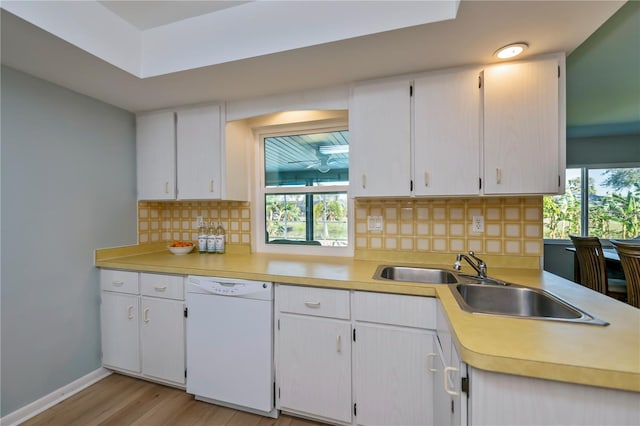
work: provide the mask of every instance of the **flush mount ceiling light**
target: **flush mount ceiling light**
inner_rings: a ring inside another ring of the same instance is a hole
[[[500,59],[506,59],[514,57],[522,53],[526,49],[528,48],[528,44],[524,42],[520,42],[516,43],[512,43],[497,50],[494,54],[496,56]]]

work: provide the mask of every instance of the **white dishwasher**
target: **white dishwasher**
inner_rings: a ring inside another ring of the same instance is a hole
[[[187,371],[186,390],[199,400],[276,418],[278,414],[274,402],[273,321],[273,283],[199,276],[188,276],[186,300],[188,310],[187,323]]]

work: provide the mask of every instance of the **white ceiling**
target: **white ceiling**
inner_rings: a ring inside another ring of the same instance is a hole
[[[455,19],[350,37],[294,48],[274,49],[272,53],[249,55],[237,59],[144,78],[126,71],[8,12],[7,1],[2,2],[2,63],[73,90],[135,112],[196,103],[246,99],[282,93],[335,86],[366,79],[462,65],[490,63],[497,61],[491,56],[495,49],[510,42],[525,41],[529,43],[528,56],[559,51],[570,53],[623,5],[625,1],[462,1]],[[304,9],[314,2],[110,2],[103,10],[112,12],[133,31],[156,31],[192,23],[194,19],[247,10],[257,4],[262,7],[271,7],[270,3],[289,4],[290,19],[303,18]],[[322,21],[323,27],[339,32],[350,26],[348,21],[339,23]],[[302,38],[309,34],[289,34],[288,40]],[[405,2],[384,2],[400,9]],[[352,27],[362,27],[362,23],[355,19]],[[259,44],[259,40],[254,38],[244,42]],[[353,3],[361,6],[363,2],[342,2],[333,4]],[[186,45],[182,50],[188,50],[194,46]]]
[[[246,3],[250,1],[226,1],[222,0],[208,1],[201,0],[197,1],[130,1],[99,1],[99,3],[113,12],[132,25],[141,30],[145,30],[193,17],[214,12]]]

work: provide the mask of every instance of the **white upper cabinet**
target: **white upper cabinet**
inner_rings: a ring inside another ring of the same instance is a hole
[[[484,95],[484,194],[521,194],[526,193],[551,194],[563,191],[565,138],[563,129],[564,123],[564,61],[561,57],[541,60],[509,63],[486,67],[484,71],[483,91]]]
[[[222,128],[224,117],[221,106],[214,105],[204,107],[181,109],[176,112],[161,112],[138,115],[137,120],[137,154],[138,200],[208,200],[217,199],[247,201],[249,196],[248,183],[248,142],[246,132],[240,131],[232,126],[227,126],[227,132]]]
[[[136,154],[137,168],[137,180],[138,200],[168,200],[176,198],[175,125],[175,112],[160,112],[137,116]]]
[[[410,194],[411,175],[410,156],[411,145],[410,96],[410,82],[405,79],[359,84],[354,87],[350,101],[350,192],[351,196],[360,197],[389,196],[405,196]]]
[[[408,77],[360,83],[354,86],[350,104],[351,157],[350,172],[350,193],[352,197],[387,196],[456,196],[518,194],[553,194],[563,192],[565,163],[565,99],[564,56],[557,54],[541,59],[488,66],[444,70]]]
[[[433,73],[414,79],[414,127],[415,131],[413,160],[414,164],[414,196],[442,196],[477,195],[479,191],[480,161],[480,136],[481,106],[479,81],[480,69],[465,69]]]
[[[208,107],[179,111],[177,121],[177,160],[178,184],[177,199],[202,199],[221,198],[221,123],[220,106],[216,105]]]

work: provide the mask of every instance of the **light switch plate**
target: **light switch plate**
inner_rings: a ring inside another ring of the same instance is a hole
[[[484,231],[484,217],[482,216],[473,216],[472,219],[472,232],[475,233],[483,233]]]

